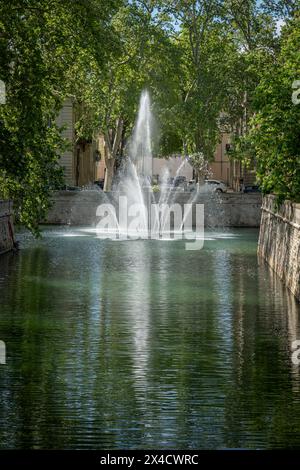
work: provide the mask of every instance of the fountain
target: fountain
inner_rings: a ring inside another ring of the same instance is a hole
[[[128,147],[128,156],[122,168],[118,185],[114,188],[119,197],[119,231],[124,235],[136,236],[144,238],[148,238],[149,230],[149,213],[148,208],[151,203],[151,199],[152,161],[152,155],[151,128],[153,120],[151,110],[149,92],[143,91],[141,95],[138,114],[132,137],[129,142]],[[139,217],[134,223],[128,226],[128,217]]]
[[[129,153],[131,161],[135,164],[138,176],[151,183],[152,173],[152,136],[153,118],[151,108],[150,97],[148,91],[143,91],[140,98],[139,109],[135,127],[132,138],[129,144]]]
[[[150,98],[148,91],[143,91],[141,95],[138,114],[132,136],[127,146],[127,155],[119,172],[118,182],[114,187],[114,193],[118,198],[114,207],[109,208],[107,204],[99,206],[97,216],[103,217],[96,226],[102,236],[103,231],[108,235],[118,233],[118,239],[135,238],[167,239],[176,238],[183,238],[183,234],[192,232],[192,212],[196,194],[190,193],[184,193],[184,202],[177,203],[179,189],[175,187],[175,181],[186,164],[185,158],[177,170],[173,184],[169,184],[170,174],[168,168],[165,169],[158,194],[152,190],[152,168],[153,160],[152,156],[153,136],[153,119]],[[200,217],[199,227],[201,232],[203,224],[203,217]],[[105,213],[109,216],[103,219]],[[114,210],[117,205],[117,214]]]

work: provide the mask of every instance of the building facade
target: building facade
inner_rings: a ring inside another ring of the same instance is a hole
[[[64,170],[66,186],[86,186],[101,178],[104,172],[104,161],[101,157],[104,153],[104,142],[100,134],[96,135],[90,140],[76,140],[75,127],[75,110],[73,100],[68,97],[65,101],[56,121],[58,126],[63,127],[62,136],[66,139],[69,144],[69,148],[61,155],[60,163]]]
[[[81,187],[88,186],[99,180],[104,179],[105,175],[105,166],[104,157],[106,149],[103,136],[99,133],[95,133],[91,140],[76,140],[75,129],[75,111],[73,99],[67,98],[57,119],[57,124],[63,128],[62,135],[69,143],[69,148],[61,157],[60,163],[64,169],[66,186],[70,186]],[[240,191],[242,186],[253,185],[256,179],[255,172],[255,165],[247,169],[240,161],[229,158],[228,153],[230,146],[230,133],[222,133],[220,141],[216,149],[214,161],[209,163],[209,167],[211,174],[210,178],[223,181],[235,191]],[[183,161],[181,157],[175,156],[167,159],[153,158],[152,170],[152,174],[157,181],[162,179],[167,167],[170,177],[174,177]],[[193,169],[187,161],[181,168],[180,175],[185,176],[188,181],[193,178]]]

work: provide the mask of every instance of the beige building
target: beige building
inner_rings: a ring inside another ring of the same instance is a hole
[[[75,128],[75,110],[72,98],[66,99],[62,109],[56,121],[58,125],[64,128],[62,135],[69,143],[69,148],[65,151],[61,157],[60,162],[64,169],[66,185],[71,186],[84,186],[94,182],[104,175],[104,162],[101,156],[104,152],[104,142],[100,135],[96,135],[91,141],[83,140],[76,141]]]
[[[167,169],[169,177],[175,177],[179,168],[181,167],[180,172],[180,176],[185,176],[188,181],[193,178],[193,169],[191,165],[180,156],[175,156],[167,159],[163,158],[153,158],[153,162],[152,173],[153,177],[159,181],[161,181],[165,174]]]
[[[211,178],[224,181],[225,183],[235,191],[240,191],[242,185],[246,186],[255,184],[256,178],[255,163],[248,168],[239,161],[231,158],[229,158],[228,151],[230,149],[231,141],[230,134],[224,133],[221,140],[216,149],[214,162],[210,163],[210,168],[212,172]]]
[[[227,152],[228,145],[230,145],[230,134],[222,134],[221,142],[217,146],[215,153],[215,157],[214,161],[210,163],[211,178],[223,181],[229,186],[231,185],[230,162]]]

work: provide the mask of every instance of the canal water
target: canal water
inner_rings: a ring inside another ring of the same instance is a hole
[[[116,241],[98,239],[88,229],[44,228],[43,238],[38,241],[24,234],[20,236],[22,248],[18,255],[8,254],[0,257],[0,339],[6,343],[6,365],[0,365],[0,448],[65,449],[166,448],[247,448],[258,449],[288,447],[300,447],[300,367],[292,363],[292,342],[300,338],[299,305],[278,279],[256,257],[258,231],[250,229],[207,232],[204,248],[198,251],[185,251],[183,241]]]

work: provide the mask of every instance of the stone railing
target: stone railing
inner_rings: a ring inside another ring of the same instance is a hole
[[[204,204],[205,227],[259,227],[260,223],[262,197],[260,193],[247,194],[239,193],[226,193],[218,195],[199,193],[194,199],[191,193],[178,192],[170,198],[172,202],[183,206],[193,199],[193,204]],[[49,212],[44,223],[50,224],[89,225],[95,225],[97,221],[96,212],[98,205],[105,203],[112,203],[114,206],[118,197],[117,193],[104,193],[101,191],[87,191],[58,191],[54,192],[52,198],[53,206]],[[156,192],[156,203],[160,199],[160,194]],[[195,218],[193,212],[193,226],[195,226]]]
[[[13,221],[13,205],[11,201],[4,201],[0,200],[0,255],[15,248],[16,244],[15,243]]]
[[[261,224],[258,248],[258,254],[267,261],[270,266],[279,276],[300,301],[300,204],[292,203],[288,201],[282,204],[280,208],[276,208],[274,196],[268,196],[263,199]]]

